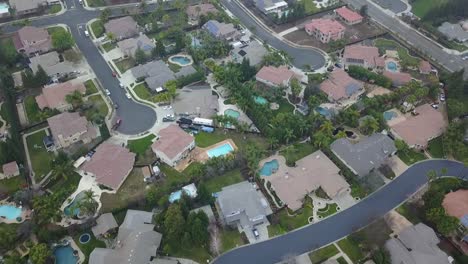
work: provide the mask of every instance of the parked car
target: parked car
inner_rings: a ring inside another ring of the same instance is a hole
[[[117,109],[119,108],[119,105],[116,103],[114,103],[114,108]]]
[[[111,94],[109,90],[107,89],[105,89],[106,96],[107,94],[109,96]]]
[[[113,77],[116,77],[117,75],[117,73],[113,71],[112,74]]]
[[[165,122],[171,122],[175,121],[175,119],[170,117],[163,117],[162,121]]]
[[[443,102],[445,101],[445,95],[444,94],[440,94],[439,99],[442,103]]]
[[[126,96],[129,100],[130,99],[132,98],[130,94],[127,92],[126,91]]]
[[[86,37],[89,37],[89,33],[86,29],[84,32],[84,33]]]
[[[252,230],[255,237],[255,238],[259,238],[259,234],[257,229],[255,228]]]
[[[119,83],[120,88],[125,88],[125,86],[121,83]]]
[[[439,108],[439,104],[435,103],[431,105],[434,109],[438,109]]]

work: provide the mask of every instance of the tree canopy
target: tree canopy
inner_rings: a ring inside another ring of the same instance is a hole
[[[76,43],[75,42],[72,35],[68,31],[62,30],[58,30],[54,32],[53,32],[51,37],[52,39],[52,43],[53,47],[59,51],[63,51],[73,47],[72,46]]]

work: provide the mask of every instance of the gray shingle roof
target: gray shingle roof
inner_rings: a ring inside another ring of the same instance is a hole
[[[354,144],[349,141],[349,139],[344,138],[338,139],[331,144],[331,150],[349,167],[359,176],[366,176],[372,169],[377,168],[391,155],[397,150],[392,139],[385,135],[377,133],[361,139],[358,143]]]
[[[97,225],[93,227],[92,226],[92,231],[95,236],[103,235],[104,234],[110,230],[118,227],[118,225],[112,213],[105,213],[100,216],[96,219]]]
[[[231,53],[234,60],[236,60],[239,64],[244,58],[249,59],[250,66],[255,66],[261,62],[263,58],[268,52],[264,46],[256,41],[252,41],[247,45],[241,46],[233,49]]]
[[[438,27],[438,31],[445,35],[449,40],[457,39],[459,42],[463,42],[468,41],[468,32],[465,31],[460,24],[452,24],[448,22],[444,22],[441,26]]]

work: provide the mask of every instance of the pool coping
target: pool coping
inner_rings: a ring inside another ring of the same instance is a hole
[[[0,201],[0,206],[4,205],[8,206],[12,206],[21,209],[21,213],[19,217],[23,218],[22,219],[21,221],[17,221],[15,217],[15,219],[11,219],[3,218],[0,217],[0,223],[11,224],[17,224],[25,222],[25,221],[30,219],[30,213],[31,211],[21,206],[22,207],[18,207],[15,203],[11,202],[6,202],[6,199],[2,201]]]
[[[84,263],[84,262],[86,258],[84,254],[71,236],[67,236],[62,239],[63,240],[61,241],[66,240],[69,242],[69,245],[72,249],[77,251],[78,253],[78,257],[77,264],[79,264]],[[56,247],[64,246],[59,244],[52,248],[52,254]]]
[[[194,61],[192,57],[190,55],[182,54],[176,54],[174,55],[173,55],[168,58],[168,62],[179,66],[181,67],[185,67],[188,66],[193,65]],[[178,62],[171,60],[174,57],[185,57],[189,59],[190,61],[190,63],[188,64],[184,64],[186,65],[181,64]]]

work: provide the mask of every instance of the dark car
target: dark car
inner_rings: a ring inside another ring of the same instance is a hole
[[[162,120],[164,122],[171,122],[175,121],[175,119],[170,117],[163,117]]]
[[[192,120],[187,118],[181,117],[177,122],[177,123],[182,124],[184,124],[191,125],[193,121]]]

